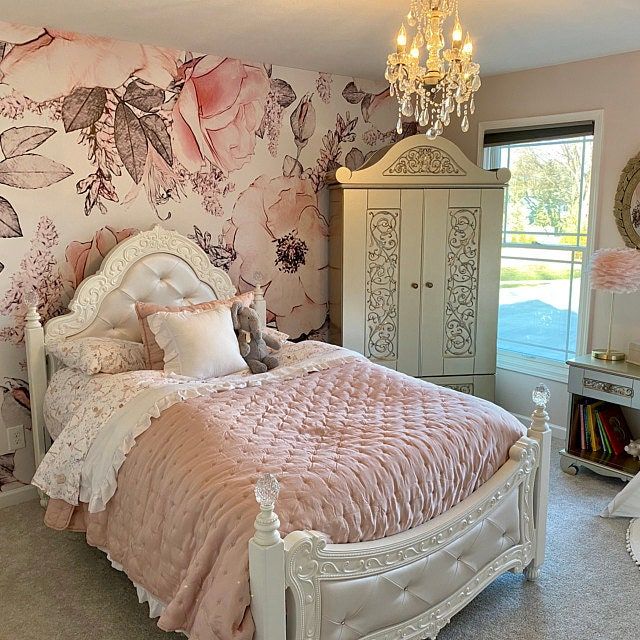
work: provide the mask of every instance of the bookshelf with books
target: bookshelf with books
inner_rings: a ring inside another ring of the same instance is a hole
[[[601,474],[628,480],[640,471],[640,461],[627,453],[623,448],[631,439],[640,435],[640,367],[624,362],[607,362],[594,359],[590,356],[583,356],[569,361],[569,391],[570,395],[567,436],[565,449],[561,453],[561,467],[567,473],[576,474],[581,465]]]

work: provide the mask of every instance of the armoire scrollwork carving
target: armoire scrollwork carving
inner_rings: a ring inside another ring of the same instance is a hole
[[[331,178],[330,263],[330,341],[366,354],[372,361],[455,389],[492,399],[494,392],[501,228],[505,187],[510,175],[508,170],[487,171],[474,165],[452,142],[441,138],[431,141],[417,134],[373,155],[362,168],[354,172],[342,166]]]

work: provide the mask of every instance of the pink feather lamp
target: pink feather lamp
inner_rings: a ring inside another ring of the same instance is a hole
[[[629,248],[615,248],[613,249],[600,249],[593,254],[590,267],[590,280],[592,289],[607,291],[611,292],[611,301],[607,349],[592,350],[592,356],[599,359],[614,361],[625,360],[625,352],[611,350],[611,340],[614,306],[614,298],[616,293],[633,293],[640,290],[640,251]]]

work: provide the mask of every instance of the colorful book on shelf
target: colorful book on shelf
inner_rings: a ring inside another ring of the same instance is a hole
[[[591,435],[588,423],[587,414],[587,405],[583,403],[580,407],[582,427],[584,431],[585,445],[585,449],[590,450],[591,448]]]
[[[612,450],[615,455],[619,455],[624,452],[624,447],[631,439],[631,434],[625,418],[619,405],[607,404],[599,409],[598,413]]]
[[[576,405],[576,411],[578,418],[578,422],[580,430],[580,448],[583,450],[587,450],[589,447],[589,443],[587,431],[586,414],[586,406],[583,400]]]
[[[579,445],[581,450],[585,450],[587,448],[586,439],[584,420],[584,415],[582,409],[582,405],[578,405],[575,412],[576,422],[576,427],[579,427]]]
[[[569,434],[570,437],[569,442],[569,448],[572,450],[584,449],[581,420],[581,413],[579,403],[574,403]]]
[[[591,450],[595,452],[603,450],[603,447],[598,432],[593,409],[595,405],[593,404],[588,404],[586,407],[586,413],[591,444]]]
[[[603,406],[604,402],[600,401],[595,401],[597,402],[590,403],[588,407],[588,412],[589,420],[592,430],[595,435],[595,440],[598,444],[598,449],[595,449],[609,454],[609,449],[604,430],[601,426],[597,418],[597,411]]]
[[[604,451],[608,454],[612,454],[613,452],[610,442],[603,425],[601,417],[598,411],[594,409],[594,415],[596,423],[598,428],[598,432],[601,439]]]

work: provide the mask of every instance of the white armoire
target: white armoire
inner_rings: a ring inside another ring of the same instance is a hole
[[[476,166],[450,141],[440,138],[431,141],[419,133],[377,153],[357,172],[341,166],[330,179],[330,342],[361,352],[376,363],[443,385],[492,400],[494,395],[501,233],[505,187],[511,173],[506,169],[487,171]]]

